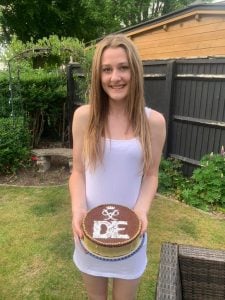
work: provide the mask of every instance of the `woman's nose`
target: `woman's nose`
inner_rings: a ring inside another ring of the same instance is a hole
[[[111,74],[111,81],[117,81],[121,79],[121,75],[118,69],[114,69]]]

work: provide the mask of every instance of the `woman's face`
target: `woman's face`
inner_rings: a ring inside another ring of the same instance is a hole
[[[102,55],[101,64],[101,81],[102,87],[105,92],[109,97],[109,101],[124,102],[127,100],[130,88],[131,72],[126,52],[121,46],[116,48],[109,48],[105,49]]]

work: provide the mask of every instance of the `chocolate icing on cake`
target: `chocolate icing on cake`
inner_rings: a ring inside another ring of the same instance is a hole
[[[83,221],[84,238],[84,242],[91,251],[101,254],[101,250],[105,254],[116,256],[117,252],[116,248],[118,248],[118,254],[125,253],[132,250],[137,244],[140,235],[141,225],[139,220],[134,212],[128,208],[120,205],[106,204],[97,207],[88,212],[88,213]],[[113,253],[109,248],[114,249]]]

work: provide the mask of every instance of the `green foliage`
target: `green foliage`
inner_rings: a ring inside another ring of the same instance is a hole
[[[0,117],[9,117],[12,110],[12,108],[9,102],[10,95],[9,92],[9,83],[8,74],[9,73],[1,71],[3,72],[0,72]]]
[[[84,95],[86,91],[90,78],[91,63],[94,51],[94,47],[91,46],[87,49],[83,43],[76,39],[68,37],[69,38],[64,37],[60,38],[56,35],[52,35],[48,38],[42,38],[35,42],[31,41],[29,42],[23,43],[14,36],[13,35],[12,41],[8,45],[4,53],[1,58],[6,64],[10,63],[11,71],[13,74],[12,76],[16,77],[19,70],[26,72],[34,72],[33,69],[36,68],[41,68],[47,71],[57,70],[61,69],[66,66],[70,62],[77,62],[81,67],[82,72],[84,73],[85,83],[86,87],[83,87],[82,95]]]
[[[73,0],[44,1],[38,0],[4,0],[2,4],[2,16],[1,21],[5,39],[10,39],[10,35],[15,34],[24,42],[30,40],[31,36],[35,40],[56,33],[60,36],[67,36],[80,37],[82,30],[82,17],[84,13],[84,9],[82,8],[81,1]]]
[[[13,93],[12,99],[10,101],[9,80],[5,75],[0,77],[0,84],[1,88],[0,93],[0,117],[10,117],[8,116],[17,117],[26,115],[30,131],[32,135],[31,144],[34,147],[38,145],[42,132],[43,134],[44,127],[51,131],[53,136],[61,136],[62,132],[59,128],[59,124],[62,124],[63,114],[63,107],[66,100],[67,91],[66,88],[66,78],[64,73],[60,72],[47,72],[42,69],[34,70],[29,69],[20,73],[20,78],[14,78],[11,86]]]
[[[2,39],[9,41],[15,33],[21,41],[26,42],[32,39],[36,42],[38,39],[55,34],[61,37],[72,37],[87,42],[94,40],[108,33],[117,31],[125,27],[133,25],[165,14],[186,6],[193,2],[193,0],[106,0],[102,1],[96,0],[59,0],[55,1],[45,0],[2,0],[2,13],[0,16],[0,22],[2,25]],[[208,0],[207,3],[213,0]]]
[[[61,37],[63,36],[77,38],[80,40],[89,41],[95,39],[106,32],[120,29],[120,20],[114,17],[113,8],[117,7],[113,1],[101,1],[83,0],[79,1],[75,0],[59,0],[55,1],[29,0],[4,0],[4,3],[2,7],[2,14],[1,21],[3,29],[3,38],[9,41],[11,36],[15,33],[22,42],[29,41],[32,37],[34,41],[36,41],[41,38],[56,34]]]
[[[204,155],[200,161],[200,166],[194,170],[192,176],[189,178],[184,177],[182,173],[182,163],[175,159],[170,158],[166,159],[162,159],[159,172],[159,184],[158,191],[163,194],[172,195],[176,198],[192,206],[205,210],[225,209],[225,157],[223,149],[220,154]]]
[[[166,194],[174,194],[178,198],[184,186],[185,186],[186,180],[182,174],[181,167],[182,169],[182,164],[179,160],[172,158],[164,159],[164,157],[161,161],[159,171],[159,185],[158,189],[159,193]]]
[[[59,138],[64,134],[63,130],[67,130],[66,128],[65,119],[67,115],[66,109],[67,83],[65,66],[70,62],[75,61],[79,63],[85,78],[80,86],[80,98],[84,101],[90,76],[91,63],[93,52],[93,47],[86,51],[83,44],[76,39],[68,38],[59,38],[55,35],[48,38],[39,39],[36,43],[31,42],[23,43],[14,37],[4,53],[4,60],[10,67],[7,73],[0,76],[0,106],[0,116],[20,116],[26,114],[29,119],[29,127],[32,134],[32,139],[31,143],[33,147],[36,147],[44,130],[51,131],[52,136]]]
[[[164,4],[162,10],[162,15],[163,15],[176,10],[179,9],[180,9],[191,4],[192,2],[193,4],[193,0],[164,0],[163,2]],[[208,1],[203,1],[206,2],[210,2],[210,0]]]
[[[204,210],[209,210],[214,209],[218,206],[225,208],[225,156],[220,154],[204,155],[200,162],[201,166],[194,171],[189,183],[188,187],[182,191],[182,198],[186,203]]]
[[[22,166],[28,163],[30,152],[29,147],[30,141],[30,137],[29,133],[28,128],[22,119],[22,118],[14,120],[11,118],[0,118],[0,167],[1,173],[10,173],[14,172]]]
[[[39,57],[43,57],[43,59],[49,57],[55,58],[55,64],[53,59],[48,65],[48,60],[46,60],[46,64],[40,65],[45,68],[52,67],[57,67],[68,64],[71,59],[83,65],[88,50],[85,50],[85,45],[76,38],[66,37],[62,37],[60,38],[56,35],[50,35],[48,38],[44,37],[35,41],[32,39],[26,42],[23,42],[13,35],[11,41],[8,45],[4,53],[1,58],[6,62],[7,62],[13,59],[13,65],[17,61],[19,61],[19,66],[25,66],[33,68],[34,58]]]
[[[56,136],[58,137],[62,135],[61,129],[59,132],[59,124],[62,123],[63,115],[63,106],[66,100],[67,93],[65,84],[66,80],[64,74],[54,72],[48,73],[41,69],[35,71],[21,74],[20,91],[21,99],[24,109],[28,115],[29,123],[29,127],[31,131],[32,135],[32,146],[35,147],[37,146],[39,142],[45,126],[50,131],[52,136]]]
[[[119,1],[115,0],[114,1],[110,0],[99,1],[95,0],[81,0],[82,6],[84,10],[84,14],[82,17],[83,28],[82,29],[82,36],[80,36],[80,39],[89,42],[111,32],[118,31],[121,27],[120,16],[119,18],[118,12],[121,7]]]
[[[54,110],[54,106],[58,107],[58,101],[66,97],[65,77],[63,73],[55,72],[47,72],[40,68],[39,70],[22,73],[20,78],[21,86],[21,99],[26,107],[27,112],[33,112],[39,109],[45,109],[49,107]]]

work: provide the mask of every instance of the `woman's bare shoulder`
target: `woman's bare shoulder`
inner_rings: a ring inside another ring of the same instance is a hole
[[[165,119],[162,113],[161,113],[157,111],[152,109],[150,114],[149,117],[149,121],[150,125],[156,127],[154,126],[159,127],[164,127],[165,125]]]
[[[73,118],[74,122],[81,124],[80,123],[86,124],[88,122],[90,111],[90,105],[83,105],[79,107],[75,110]]]
[[[82,105],[75,110],[74,115],[76,115],[76,117],[80,117],[84,118],[85,117],[89,117],[90,109],[90,105],[86,104],[85,104],[83,105]]]
[[[162,150],[166,137],[166,122],[164,116],[159,112],[155,110],[151,110],[151,113],[149,117],[150,131],[151,129],[152,146],[153,146],[157,148],[157,151],[160,150],[159,153],[161,153],[161,148]]]

